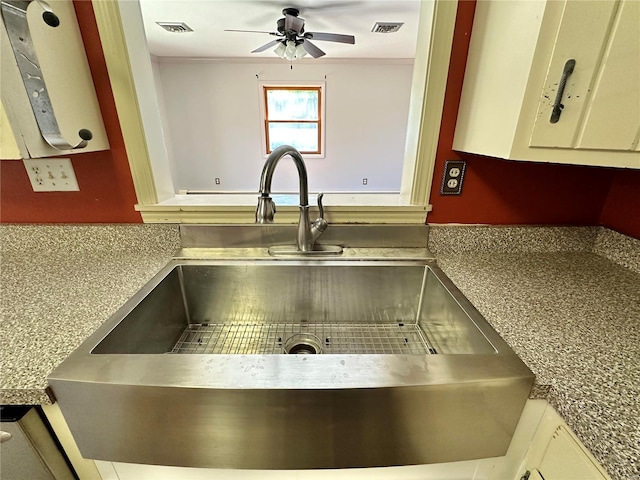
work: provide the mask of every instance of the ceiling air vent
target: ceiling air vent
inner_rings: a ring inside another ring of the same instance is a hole
[[[159,26],[172,33],[180,33],[191,32],[193,31],[189,26],[182,22],[156,22]]]
[[[378,33],[394,33],[398,31],[403,24],[403,22],[376,22],[371,32]]]

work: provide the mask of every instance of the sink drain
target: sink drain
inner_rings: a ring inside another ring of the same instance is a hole
[[[308,333],[298,333],[289,337],[283,344],[284,353],[289,354],[318,354],[322,353],[321,340],[315,335]]]

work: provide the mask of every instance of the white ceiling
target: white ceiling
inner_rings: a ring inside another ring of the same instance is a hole
[[[161,57],[207,57],[211,58],[228,57],[277,58],[272,49],[254,55],[249,52],[277,38],[267,34],[253,33],[225,32],[225,29],[255,30],[276,32],[276,21],[283,17],[282,8],[293,7],[300,9],[300,17],[305,20],[305,31],[355,35],[355,45],[323,41],[314,41],[315,45],[327,53],[326,58],[414,58],[421,0],[374,0],[358,1],[336,0],[154,0],[140,0],[150,54]],[[405,22],[398,32],[387,34],[370,32],[376,22]],[[154,22],[184,22],[195,31],[186,33],[169,33]]]

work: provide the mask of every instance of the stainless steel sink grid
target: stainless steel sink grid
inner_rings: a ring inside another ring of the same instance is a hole
[[[437,352],[429,344],[419,325],[399,323],[391,324],[367,323],[279,323],[271,324],[219,323],[217,324],[192,324],[187,327],[171,352],[181,354],[278,354],[283,353],[285,341],[296,333],[311,333],[320,339],[323,354],[428,354]]]
[[[286,316],[265,318],[264,312],[254,307],[234,306],[233,310],[216,316],[210,322],[189,324],[169,353],[186,354],[283,354],[284,344],[293,334],[308,333],[318,337],[323,354],[428,354],[436,352],[419,325],[414,321],[410,323],[402,319],[396,319],[388,308],[371,310],[368,305],[357,305],[358,301],[370,302],[353,294],[344,298],[343,312],[359,312],[356,320],[339,322],[311,322],[304,320],[297,322],[287,321]],[[401,314],[403,318],[418,319],[417,310],[408,305]],[[285,311],[284,306],[272,307],[271,311]],[[326,281],[327,277],[320,279],[321,275],[315,275],[313,281]],[[276,302],[279,295],[274,295],[271,302]],[[186,272],[182,271],[182,281]]]
[[[209,258],[175,258],[49,375],[49,383],[83,457],[110,461],[197,467],[253,469],[303,469],[364,467],[437,463],[499,456],[505,454],[534,380],[531,372],[432,260],[389,259],[390,252],[370,259],[364,250],[359,258],[325,259],[219,258],[217,253],[198,248],[191,251]],[[292,345],[299,345],[299,354],[284,354],[285,342],[298,333]],[[291,435],[291,418],[296,420],[296,431],[313,432],[309,435]]]

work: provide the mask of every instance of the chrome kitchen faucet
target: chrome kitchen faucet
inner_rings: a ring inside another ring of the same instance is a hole
[[[299,177],[300,212],[297,236],[297,249],[301,252],[312,252],[317,238],[327,229],[328,223],[324,218],[324,212],[322,202],[323,193],[318,194],[317,200],[320,216],[312,224],[309,218],[308,189],[307,171],[303,158],[297,149],[288,145],[281,145],[272,151],[266,161],[262,171],[260,182],[260,194],[256,211],[256,223],[273,223],[274,217],[276,211],[275,204],[270,196],[272,179],[277,164],[283,156],[288,155],[292,158],[297,168]]]

